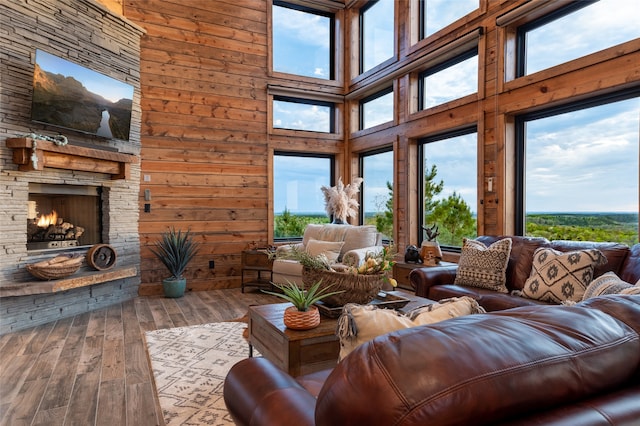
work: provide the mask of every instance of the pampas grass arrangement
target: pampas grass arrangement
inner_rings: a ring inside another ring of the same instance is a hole
[[[356,197],[360,190],[360,186],[363,181],[360,177],[355,178],[352,183],[345,186],[340,176],[337,186],[331,187],[322,186],[321,189],[324,195],[325,201],[325,209],[329,217],[333,217],[335,223],[346,223],[348,217],[356,217],[359,204]]]

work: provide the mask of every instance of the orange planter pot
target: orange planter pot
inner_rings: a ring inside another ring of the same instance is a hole
[[[298,330],[308,330],[317,327],[320,323],[320,314],[318,308],[315,306],[311,306],[308,311],[299,311],[293,306],[286,308],[284,315],[284,323],[287,328]]]

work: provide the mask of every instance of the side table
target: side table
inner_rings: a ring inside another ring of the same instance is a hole
[[[241,280],[241,290],[243,294],[246,286],[252,286],[262,288],[272,288],[272,268],[273,260],[269,258],[266,250],[253,249],[251,250],[244,250],[242,253]],[[245,279],[245,274],[247,275],[246,280]]]

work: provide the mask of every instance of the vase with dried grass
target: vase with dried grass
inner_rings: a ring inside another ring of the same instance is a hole
[[[357,199],[357,195],[360,190],[360,186],[363,181],[363,178],[355,178],[351,184],[344,185],[340,176],[336,186],[332,187],[328,187],[322,186],[321,189],[324,195],[325,201],[325,209],[329,217],[333,219],[333,223],[338,224],[346,224],[348,218],[357,216],[359,204]]]

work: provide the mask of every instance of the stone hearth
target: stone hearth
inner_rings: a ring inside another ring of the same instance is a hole
[[[0,180],[0,334],[33,326],[107,306],[137,296],[140,279],[138,269],[140,254],[138,230],[140,165],[140,119],[139,43],[144,30],[123,18],[113,14],[93,0],[46,0],[26,3],[20,0],[10,0],[1,6],[0,23],[3,29],[3,55],[0,59],[1,98],[12,101],[0,104]],[[58,129],[31,121],[32,83],[36,48],[48,52],[134,86],[133,114],[129,141],[102,138]],[[27,228],[33,214],[29,208],[30,195],[36,187],[55,187],[94,189],[99,194],[102,213],[97,237],[66,247],[39,248],[27,246]],[[117,264],[107,271],[97,271],[86,265],[68,279],[49,281],[38,281],[26,271],[25,265],[61,254],[85,255],[95,241],[111,245],[117,253]],[[54,136],[61,131],[69,140],[69,145],[61,146],[39,140],[36,148],[27,135],[36,134]],[[39,159],[33,168],[32,154]]]

